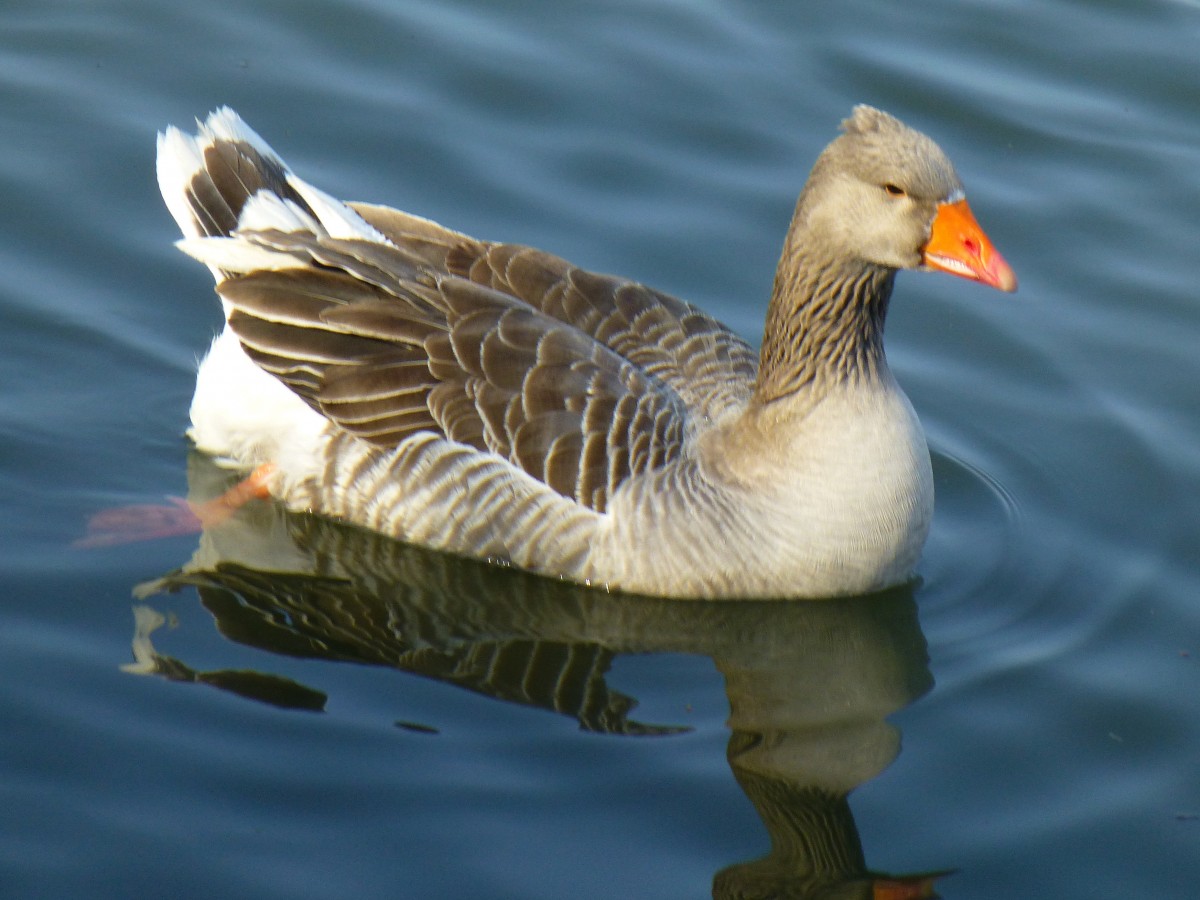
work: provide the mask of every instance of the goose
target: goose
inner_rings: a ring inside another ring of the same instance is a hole
[[[935,269],[1011,293],[1017,277],[974,219],[955,168],[933,140],[878,109],[859,104],[816,161],[797,201],[774,280],[760,351],[695,306],[631,280],[591,272],[532,247],[475,239],[421,217],[380,205],[341,202],[300,178],[231,108],[218,108],[189,135],[172,125],[158,136],[157,177],[165,203],[185,236],[177,246],[212,270],[226,322],[199,366],[187,435],[202,452],[250,474],[227,506],[258,495],[416,544],[610,590],[682,598],[825,598],[874,592],[911,580],[932,520],[933,484],[927,443],[913,408],[886,364],[882,333],[897,270]]]

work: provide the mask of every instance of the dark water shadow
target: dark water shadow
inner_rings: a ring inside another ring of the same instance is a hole
[[[758,812],[771,838],[769,855],[727,867],[714,876],[713,895],[720,898],[912,898],[932,896],[932,874],[885,876],[868,869],[847,795],[883,771],[899,753],[899,733],[885,718],[929,691],[932,681],[911,588],[855,599],[819,602],[693,602],[611,594],[423,550],[310,516],[289,514],[269,504],[253,504],[229,522],[205,532],[193,559],[176,571],[138,587],[133,671],[179,681],[203,683],[279,707],[320,712],[328,698],[319,690],[270,673],[246,670],[201,671],[155,651],[151,635],[165,617],[145,602],[156,594],[194,588],[222,634],[235,642],[285,656],[383,666],[418,674],[483,695],[571,716],[587,731],[634,736],[668,736],[687,729],[676,724],[642,722],[631,717],[637,700],[610,688],[605,678],[618,654],[685,653],[709,657],[723,676],[730,709],[727,759],[735,778]],[[214,497],[229,485],[229,474],[194,453],[189,464],[190,500]],[[422,723],[401,722],[400,728],[434,730]]]

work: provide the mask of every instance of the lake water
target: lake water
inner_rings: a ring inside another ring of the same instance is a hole
[[[0,12],[0,707],[0,897],[369,898],[867,897],[872,874],[957,870],[937,883],[946,898],[1192,898],[1200,880],[1200,229],[1200,3],[1157,0],[1001,0],[813,3],[689,2],[241,2],[10,0]],[[409,549],[258,506],[221,531],[98,550],[71,547],[97,509],[213,491],[222,477],[182,440],[196,362],[220,321],[207,272],[179,253],[153,177],[154,132],[230,103],[307,178],[337,195],[398,205],[479,236],[535,243],[592,269],[628,275],[702,305],[756,342],[781,238],[809,165],[856,101],[881,106],[933,135],[957,163],[976,215],[1022,279],[1014,298],[946,277],[904,272],[889,314],[889,358],[925,424],[933,451],[939,503],[918,586],[886,597],[818,604],[684,604],[617,598]]]

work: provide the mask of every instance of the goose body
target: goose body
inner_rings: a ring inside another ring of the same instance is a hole
[[[1012,291],[1016,278],[972,218],[953,167],[931,140],[878,110],[860,105],[821,157],[801,194],[779,265],[761,352],[695,307],[631,281],[591,273],[533,248],[481,241],[389,207],[339,202],[295,176],[263,140],[228,108],[213,113],[192,136],[172,127],[158,137],[158,178],[165,202],[185,235],[179,246],[213,271],[227,322],[199,368],[189,433],[200,449],[241,468],[271,464],[270,492],[292,507],[346,520],[400,539],[612,589],[680,597],[827,597],[879,590],[910,578],[929,529],[934,501],[929,455],[917,416],[886,365],[881,333],[897,268],[936,268]]]

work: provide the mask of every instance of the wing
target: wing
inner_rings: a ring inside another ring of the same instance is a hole
[[[742,408],[751,396],[759,356],[741,337],[692,305],[629,280],[590,273],[548,253],[520,245],[486,243],[468,238],[421,218],[386,207],[355,203],[350,206],[397,246],[419,252],[430,270],[459,276],[493,288],[521,300],[546,315],[582,331],[673,389],[695,418],[715,420],[731,410]]]
[[[366,240],[341,239],[300,231],[241,231],[223,240],[237,242],[226,256],[210,252],[204,258],[228,273],[217,289],[232,310],[228,320],[249,356],[343,429],[383,448],[391,448],[418,431],[436,431],[455,441],[498,454],[562,494],[594,510],[604,511],[609,496],[627,477],[659,467],[680,456],[694,425],[687,404],[665,380],[635,364],[585,331],[549,315],[505,291],[457,275],[430,271],[422,252]],[[249,258],[268,265],[245,266]]]
[[[676,460],[696,431],[748,401],[757,367],[754,351],[721,325],[688,304],[628,281],[586,272],[544,252],[514,245],[485,243],[400,211],[361,204],[348,207],[295,177],[266,143],[227,108],[212,114],[194,138],[170,128],[159,139],[159,183],[186,238],[180,245],[214,270],[230,326],[251,358],[344,430],[382,448],[394,448],[408,436],[426,430],[498,455],[588,508],[601,511],[623,480]]]

